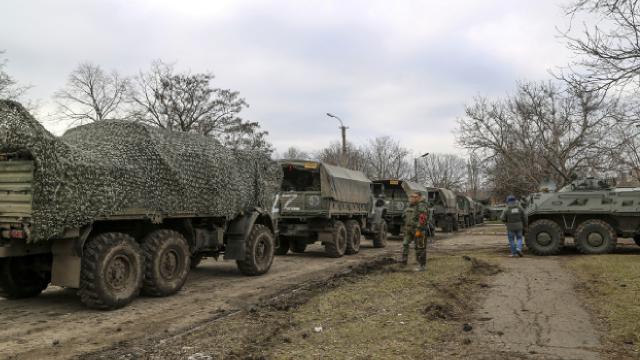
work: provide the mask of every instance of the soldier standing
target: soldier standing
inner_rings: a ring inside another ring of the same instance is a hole
[[[422,194],[418,192],[415,192],[410,195],[409,202],[409,206],[404,213],[404,236],[403,245],[402,262],[405,266],[408,262],[409,246],[412,241],[415,241],[416,259],[420,266],[417,271],[426,271],[426,236],[428,229],[428,205],[424,200]]]

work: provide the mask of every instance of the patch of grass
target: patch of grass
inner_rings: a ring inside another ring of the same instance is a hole
[[[315,297],[291,313],[291,327],[282,332],[281,338],[285,340],[278,344],[272,344],[271,357],[283,359],[329,358],[423,358],[438,342],[458,336],[464,317],[472,311],[472,293],[478,288],[477,281],[490,273],[486,269],[495,267],[483,261],[466,261],[460,256],[430,258],[428,273],[418,273],[405,270],[395,264],[388,272],[366,276],[360,281],[344,285]]]
[[[613,255],[584,256],[576,257],[569,260],[568,265],[580,281],[582,293],[586,294],[586,301],[598,314],[605,322],[608,328],[607,335],[608,340],[618,347],[636,352],[640,351],[640,259],[634,255]]]

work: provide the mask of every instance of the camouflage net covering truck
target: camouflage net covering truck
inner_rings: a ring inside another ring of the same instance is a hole
[[[319,241],[324,245],[326,254],[333,258],[359,253],[362,232],[368,227],[367,222],[372,210],[372,198],[371,182],[363,173],[315,161],[281,160],[283,178],[281,190],[277,197],[275,206],[278,213],[279,239],[280,247],[275,251],[279,255],[284,255],[290,250],[297,253],[303,253],[309,244]],[[374,236],[374,244],[382,246],[381,242],[376,243]]]
[[[408,206],[409,202],[408,198],[408,194],[414,191],[421,192],[426,199],[427,195],[427,189],[421,185],[410,181],[394,179],[381,179],[377,180],[373,180],[374,184],[382,185],[387,209],[384,218],[387,224],[390,233],[395,236],[400,235],[402,228],[404,211]]]
[[[574,238],[576,248],[583,254],[597,254],[610,253],[615,249],[618,237],[634,238],[635,242],[640,246],[640,188],[613,188],[601,181],[591,178],[575,181],[556,192],[537,193],[530,196],[528,200],[527,212],[529,220],[529,226],[526,236],[526,244],[530,251],[538,255],[552,255],[560,253],[565,241],[565,236],[570,236]]]
[[[37,295],[50,284],[77,289],[82,302],[91,308],[110,309],[121,307],[130,302],[141,292],[151,296],[165,296],[175,293],[183,286],[191,266],[205,256],[235,260],[240,271],[247,275],[259,275],[268,271],[273,261],[276,226],[269,211],[281,177],[280,167],[263,154],[228,149],[209,137],[168,131],[128,121],[101,121],[69,130],[61,137],[53,136],[18,103],[0,100],[0,295],[6,298],[19,298]]]
[[[458,230],[458,224],[457,219],[458,215],[456,194],[452,191],[444,188],[428,188],[428,198],[429,202],[433,208],[435,226],[439,228],[444,232],[452,232]]]

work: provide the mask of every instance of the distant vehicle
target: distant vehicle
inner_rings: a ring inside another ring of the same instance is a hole
[[[499,221],[502,213],[503,213],[504,209],[506,209],[506,205],[504,204],[499,204],[497,205],[493,205],[488,207],[485,212],[485,218],[490,221]]]
[[[484,215],[486,210],[486,206],[483,204],[479,202],[474,200],[474,222],[477,226],[477,224],[482,224],[484,221]]]
[[[467,228],[472,226],[472,219],[474,215],[474,210],[472,206],[472,200],[468,197],[461,194],[457,194],[456,199],[457,199],[458,213],[458,223],[460,228]]]
[[[377,229],[368,223],[378,216],[382,219],[384,206],[374,199],[371,188],[371,181],[361,172],[327,164],[322,162],[299,160],[280,160],[280,164],[284,175],[280,192],[277,196],[276,205],[278,216],[280,246],[276,250],[276,254],[284,255],[290,250],[297,253],[303,253],[306,249],[307,245],[319,241],[324,245],[326,255],[335,258],[359,253],[361,236],[365,232],[374,236],[374,244],[380,247],[386,242],[386,234],[378,235],[387,225],[377,221]],[[375,214],[378,209],[380,214]]]
[[[405,210],[409,205],[408,194],[415,191],[420,192],[426,200],[429,192],[425,187],[417,183],[405,180],[393,179],[380,179],[372,181],[375,184],[380,184],[383,188],[384,194],[387,205],[387,209],[384,217],[388,225],[389,231],[392,235],[397,236],[401,234],[403,222],[403,215]]]
[[[531,195],[528,200],[527,212],[529,219],[529,228],[526,235],[526,246],[536,255],[553,255],[559,253],[565,242],[565,236],[573,236],[577,250],[585,254],[597,254],[610,253],[615,249],[618,238],[623,237],[633,238],[640,246],[640,188],[616,188],[605,182],[594,178],[587,178],[574,181],[557,192],[542,192]]]
[[[443,188],[428,188],[428,199],[433,208],[435,226],[439,228],[444,232],[450,232],[457,231],[459,227],[458,222],[458,212],[456,195],[453,191]]]

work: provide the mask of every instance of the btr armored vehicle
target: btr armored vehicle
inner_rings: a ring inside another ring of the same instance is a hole
[[[412,192],[421,192],[426,199],[428,195],[427,189],[421,185],[410,181],[394,179],[382,179],[378,180],[374,180],[373,183],[382,185],[384,189],[384,193],[387,204],[385,219],[388,225],[389,231],[392,235],[396,236],[400,235],[403,223],[403,217],[404,211],[408,205],[408,194]]]
[[[428,199],[430,204],[433,208],[435,226],[440,228],[444,232],[450,232],[458,230],[458,212],[456,194],[450,190],[442,188],[428,188]]]
[[[616,188],[594,178],[588,178],[574,181],[557,192],[542,192],[531,195],[528,200],[527,212],[529,220],[529,226],[526,236],[527,247],[536,255],[552,255],[558,253],[564,244],[566,235],[574,237],[575,245],[580,252],[587,254],[599,254],[612,252],[615,248],[618,237],[631,237],[640,245],[639,231],[640,227],[640,188]]]
[[[61,137],[53,136],[16,102],[0,101],[0,297],[13,298],[35,296],[51,284],[77,289],[82,302],[91,308],[110,309],[121,307],[132,301],[141,292],[151,296],[165,296],[178,292],[187,278],[193,258],[195,263],[203,256],[235,260],[240,271],[247,275],[259,275],[268,271],[273,261],[276,224],[269,211],[281,177],[280,168],[263,153],[235,151],[224,147],[210,137],[174,132],[127,121],[106,120],[71,129]]]
[[[367,224],[371,217],[375,217],[376,208],[384,208],[375,203],[371,188],[371,182],[363,173],[321,162],[296,160],[281,160],[280,164],[284,175],[280,191],[275,204],[278,215],[280,247],[275,251],[279,255],[284,255],[290,250],[297,253],[304,252],[308,244],[319,241],[324,245],[326,254],[330,257],[339,257],[359,252],[362,231],[372,233],[376,231]],[[380,247],[386,237],[377,243]],[[378,222],[379,227],[385,226]],[[382,217],[382,210],[378,216]]]

